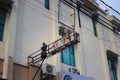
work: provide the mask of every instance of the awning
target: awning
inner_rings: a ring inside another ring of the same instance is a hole
[[[11,8],[11,6],[13,3],[13,1],[11,0],[0,0],[0,7],[3,7],[7,9]]]

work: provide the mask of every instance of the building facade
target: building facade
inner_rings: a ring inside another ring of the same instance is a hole
[[[48,76],[44,76],[41,78],[47,78],[44,80],[50,79],[61,80],[65,80],[65,75],[71,75],[68,77],[72,77],[73,80],[85,80],[83,79],[92,80],[120,80],[120,56],[119,58],[120,52],[120,20],[113,16],[109,15],[109,13],[101,9],[95,0],[16,0],[12,1],[10,0],[6,1],[2,0],[0,2],[0,78],[11,80],[32,80],[40,64],[39,57],[41,47],[43,42],[48,45],[52,46],[50,50],[52,50],[50,55],[52,55],[52,51],[57,50],[61,45],[62,47],[56,53],[45,60],[42,67],[38,72],[34,80],[40,80],[40,75],[41,75],[40,71],[43,69]],[[53,73],[49,73],[44,70],[46,64],[48,64],[52,66]],[[35,52],[35,56],[32,56],[33,60],[28,60],[32,58],[28,58]],[[77,38],[78,43],[70,43]],[[80,34],[76,38],[73,33]],[[34,62],[34,58],[38,58],[38,62]],[[29,65],[29,61],[32,61],[31,63]],[[66,47],[67,43],[69,43]]]

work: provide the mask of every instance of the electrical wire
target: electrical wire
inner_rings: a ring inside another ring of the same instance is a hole
[[[104,19],[111,23],[112,22],[100,14],[98,15]],[[55,10],[54,9],[50,11],[55,12],[56,14],[58,14],[58,11]],[[41,9],[41,10],[46,11],[40,7],[35,5],[33,5]],[[44,6],[44,4],[40,0],[39,3]],[[63,17],[67,18],[66,16],[63,15],[63,14],[60,14]],[[29,0],[25,0],[30,2]],[[107,24],[110,24],[106,22]],[[66,10],[64,12],[66,12]],[[112,26],[111,24],[110,26]],[[34,0],[37,1],[37,0]],[[64,7],[63,10],[64,10]],[[60,6],[60,5],[59,5]],[[85,8],[84,9],[85,9]],[[91,12],[90,12],[91,13]],[[105,21],[104,21],[105,22]]]
[[[99,14],[99,16],[111,23],[112,22],[103,16]],[[113,26],[111,25],[105,21],[100,18],[99,19],[105,23],[110,26]],[[58,11],[57,11],[53,9],[53,10],[50,11],[57,13],[55,14],[58,14]],[[99,21],[98,20],[99,23],[105,26],[110,29],[110,28],[103,24]],[[43,4],[40,0],[39,2],[40,4],[44,6],[44,2]],[[61,14],[61,16],[67,18],[69,20],[67,17]],[[34,0],[36,1],[38,0]],[[72,0],[72,2],[73,2],[73,1]],[[75,2],[74,1],[74,3],[75,3]],[[60,5],[59,4],[59,6],[60,6]],[[84,9],[85,9],[85,8],[84,7]],[[66,12],[66,11],[65,10],[65,12]],[[91,13],[91,12],[90,11],[90,13]]]
[[[119,12],[112,7],[107,4],[102,0],[98,0],[100,1],[105,5],[111,9],[115,12],[120,15],[120,12]]]
[[[25,1],[28,1],[31,5],[35,6],[40,9],[46,12],[45,10],[40,7],[35,5],[28,0]],[[58,12],[54,10],[50,10],[53,12],[55,11],[56,14],[58,14]],[[100,14],[101,17],[107,20],[109,19],[107,19],[101,15]],[[61,16],[67,18],[67,17],[61,14]],[[44,6],[42,2],[39,1],[39,3],[40,3]],[[56,22],[58,22],[57,19]],[[68,18],[67,20],[69,20]],[[65,12],[66,12],[66,11],[65,10]],[[45,14],[45,16],[46,16],[46,15]],[[49,17],[48,16],[48,18],[49,18]]]

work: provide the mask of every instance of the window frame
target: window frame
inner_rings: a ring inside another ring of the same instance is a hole
[[[76,20],[75,21],[76,16],[74,16],[74,24],[73,23],[74,27],[70,27],[70,26],[60,21],[60,11],[61,3],[65,4],[65,5],[74,10],[74,15],[76,14],[75,9],[75,8],[71,6],[64,1],[63,0],[59,0],[58,5],[58,23],[59,23],[71,29],[74,29],[75,28],[75,24]]]
[[[76,67],[74,66],[76,66],[75,55],[74,46],[70,46],[64,49],[64,50],[60,51],[60,57],[61,63],[66,64],[70,66]],[[64,61],[64,52],[63,52],[65,49],[69,49],[69,53],[68,51],[69,55],[68,54],[69,57],[69,61],[67,62]],[[71,57],[71,53],[70,48],[74,49],[73,50],[73,57],[72,58]],[[73,58],[74,60],[72,65],[72,60],[71,62],[72,59]],[[68,62],[69,62],[69,63],[68,64]]]

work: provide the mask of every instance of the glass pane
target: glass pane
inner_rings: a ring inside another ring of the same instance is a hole
[[[67,64],[70,64],[70,57],[69,52],[69,48],[67,48],[63,50],[63,62]]]
[[[75,66],[75,61],[74,50],[74,46],[71,46],[66,48],[60,52],[61,62],[62,62],[69,65],[74,66]]]
[[[70,54],[71,61],[71,65],[74,66],[75,66],[75,62],[74,55]]]
[[[75,15],[74,17],[75,13],[74,9],[68,6],[62,2],[60,2],[59,13],[59,22],[60,22],[72,28],[74,28],[75,20]]]
[[[72,66],[75,66],[75,61],[74,50],[74,46],[70,46],[69,51],[70,49],[70,62]]]
[[[60,59],[62,63],[63,61],[63,51],[60,51]]]

